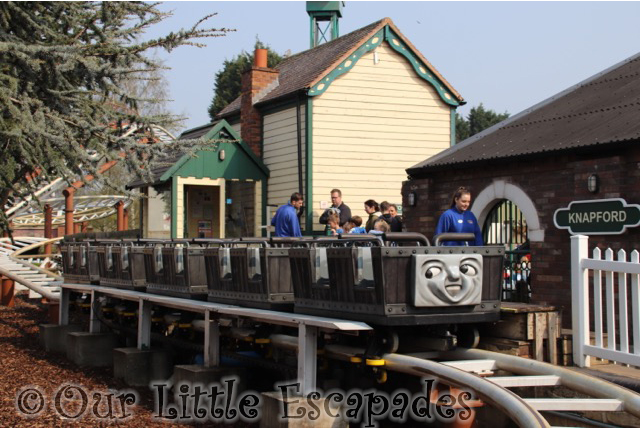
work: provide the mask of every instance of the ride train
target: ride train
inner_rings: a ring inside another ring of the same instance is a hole
[[[235,305],[365,322],[375,327],[376,333],[367,345],[372,353],[397,351],[402,336],[410,337],[405,345],[429,349],[449,349],[457,345],[474,346],[478,340],[477,323],[496,322],[499,318],[504,247],[498,246],[438,246],[444,240],[469,240],[468,234],[444,234],[437,237],[433,246],[424,235],[417,233],[387,233],[380,235],[340,235],[335,237],[206,239],[64,240],[60,244],[65,282],[97,284],[102,286]]]

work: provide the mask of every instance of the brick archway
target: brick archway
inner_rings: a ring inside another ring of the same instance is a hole
[[[528,237],[531,242],[539,242],[544,241],[544,231],[540,226],[539,216],[533,202],[523,190],[516,186],[501,180],[495,180],[492,184],[488,186],[479,193],[475,199],[471,210],[478,219],[479,224],[484,224],[486,218],[496,201],[504,199],[508,199],[515,203],[519,208],[524,216],[528,227]]]

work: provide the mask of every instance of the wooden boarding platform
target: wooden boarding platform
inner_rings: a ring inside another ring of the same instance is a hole
[[[554,364],[558,364],[558,341],[561,331],[561,316],[554,306],[543,304],[508,302],[501,302],[500,321],[481,328],[481,338],[479,348],[504,353],[512,355],[544,361]]]

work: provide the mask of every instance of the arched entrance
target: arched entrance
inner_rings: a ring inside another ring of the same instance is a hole
[[[489,212],[482,227],[484,243],[488,245],[504,245],[505,251],[503,293],[502,300],[506,301],[529,302],[531,293],[531,262],[530,245],[527,235],[527,222],[518,206],[508,199],[502,199],[497,202]]]
[[[482,229],[484,242],[489,245],[494,245],[499,244],[504,245],[506,250],[511,251],[516,249],[524,244],[528,240],[527,235],[527,223],[522,212],[515,203],[507,199],[498,200],[485,219]]]
[[[538,216],[532,201],[521,189],[512,184],[497,180],[481,192],[475,200],[472,210],[482,226],[484,242],[488,245],[504,245],[506,254],[504,270],[503,295],[503,301],[513,301],[528,302],[531,294],[531,261],[530,242],[542,241],[544,237],[544,231],[540,229]]]

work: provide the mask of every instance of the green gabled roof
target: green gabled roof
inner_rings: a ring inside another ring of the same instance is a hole
[[[217,178],[257,179],[269,177],[270,172],[266,166],[240,138],[238,134],[233,130],[226,120],[223,119],[217,122],[210,124],[211,128],[201,137],[206,140],[223,139],[237,140],[229,144],[219,143],[210,150],[199,150],[195,158],[186,153],[166,171],[160,176],[160,181],[166,181],[175,175],[186,176]],[[203,132],[203,126],[184,132],[179,139],[189,139],[194,131]],[[220,150],[225,150],[225,160],[221,161],[217,158]],[[256,169],[261,173],[256,175]],[[229,149],[232,153],[226,153]],[[209,172],[205,176],[205,171]]]
[[[177,146],[180,140],[200,139],[209,140],[228,140],[229,142],[217,142],[210,147],[196,151],[194,156],[184,151],[179,151],[171,159],[152,171],[153,178],[151,182],[145,182],[140,180],[130,183],[127,187],[132,188],[163,183],[175,176],[203,178],[248,179],[261,180],[267,178],[271,173],[266,166],[240,138],[238,134],[233,130],[226,120],[222,120],[185,131],[181,135],[176,144]],[[219,154],[221,150],[225,150],[225,160],[219,160]]]

